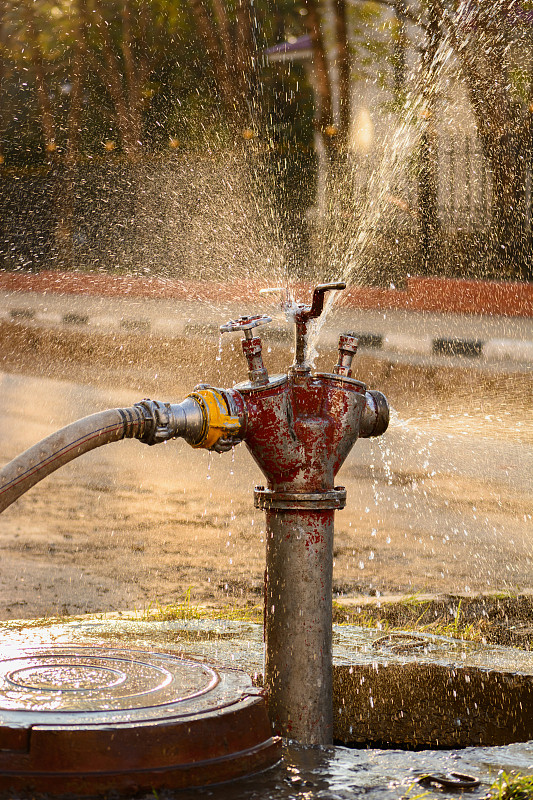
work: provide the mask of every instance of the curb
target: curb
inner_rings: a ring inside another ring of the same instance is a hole
[[[384,334],[365,331],[353,331],[357,338],[359,350],[414,356],[458,357],[473,361],[480,361],[533,363],[533,341],[503,338],[486,340],[452,337],[415,336],[401,333]],[[137,335],[191,335],[218,336],[218,325],[213,323],[182,323],[177,320],[162,319],[156,322],[140,317],[114,317],[107,314],[103,315],[69,312],[40,312],[28,307],[14,306],[0,311],[0,319],[16,324],[60,327],[71,329],[95,329],[100,332],[115,331]],[[284,342],[290,340],[290,333],[284,327],[272,325],[264,331],[263,337],[266,342]]]
[[[353,333],[358,339],[360,350],[377,350],[401,354],[433,356],[461,357],[469,359],[480,359],[492,361],[502,361],[533,362],[533,341],[510,339],[493,339],[489,340],[467,339],[456,337],[444,337],[416,336],[394,333],[384,335],[357,331]]]
[[[411,276],[407,280],[405,289],[350,286],[343,294],[343,305],[361,310],[378,309],[389,309],[475,315],[486,314],[511,317],[533,317],[533,283],[436,278]],[[33,292],[44,294],[140,298],[213,301],[223,299],[229,301],[235,298],[235,286],[230,283],[146,277],[106,274],[47,270],[37,273],[15,272],[0,270],[0,290],[11,292]],[[239,281],[239,296],[241,300],[257,298],[258,285],[253,279]],[[310,296],[313,284],[299,283],[292,287],[296,296]]]

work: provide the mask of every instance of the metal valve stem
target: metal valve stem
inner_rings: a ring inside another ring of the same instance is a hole
[[[339,351],[338,362],[333,369],[333,373],[346,377],[352,377],[352,362],[358,346],[358,340],[354,333],[344,333],[340,335],[338,349]]]
[[[257,387],[267,385],[269,381],[268,373],[264,365],[262,354],[262,343],[260,337],[253,337],[252,333],[252,329],[261,325],[267,324],[272,321],[271,317],[264,315],[256,316],[244,316],[220,326],[220,333],[241,331],[245,334],[242,343],[242,349],[248,364],[249,378],[252,385]]]
[[[245,337],[242,341],[242,349],[248,364],[248,371],[250,382],[255,386],[262,386],[268,384],[268,373],[263,361],[262,352],[262,343],[260,337],[253,337],[250,330],[244,330]]]
[[[309,364],[305,361],[307,342],[308,324],[310,320],[318,318],[322,312],[324,304],[324,296],[327,291],[338,290],[342,290],[346,288],[345,282],[336,282],[327,284],[319,284],[314,290],[311,305],[302,304],[298,304],[291,309],[289,306],[284,306],[287,311],[292,311],[292,315],[295,323],[295,359],[291,369],[292,374],[306,375],[310,373],[311,369]]]

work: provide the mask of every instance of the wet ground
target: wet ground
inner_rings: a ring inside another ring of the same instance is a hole
[[[394,800],[423,797],[427,800],[463,796],[476,800],[486,797],[489,788],[501,770],[531,774],[533,767],[533,743],[497,748],[467,748],[461,751],[440,751],[407,752],[400,750],[369,750],[355,751],[341,747],[313,749],[289,745],[284,748],[283,763],[260,776],[249,778],[231,786],[219,787],[180,794],[181,797],[241,800],[351,800],[358,797],[367,800]],[[451,772],[466,774],[480,780],[478,788],[460,794],[420,785],[417,781],[424,774],[445,774]],[[171,793],[160,792],[159,797],[169,797]]]
[[[485,376],[474,369],[418,368],[358,357],[358,377],[386,393],[394,409],[390,429],[381,440],[357,442],[338,478],[348,489],[347,508],[336,516],[334,588],[339,599],[357,602],[363,597],[447,593],[517,593],[533,588],[533,531],[530,500],[533,481],[532,374]],[[200,604],[248,606],[261,604],[264,566],[264,529],[262,513],[253,509],[252,487],[263,480],[243,445],[223,456],[194,451],[180,441],[152,448],[128,440],[89,454],[46,479],[9,508],[1,517],[0,619],[149,607],[191,599]],[[216,340],[203,340],[39,331],[17,324],[3,324],[0,338],[2,415],[0,421],[1,461],[6,461],[62,425],[106,407],[129,404],[145,397],[178,401],[203,377],[217,385],[231,385],[245,375],[237,342],[224,342],[221,353]],[[266,357],[274,372],[291,362],[286,348],[272,344]],[[334,354],[327,352],[318,366],[329,367]]]
[[[501,774],[526,776],[533,774],[533,742],[500,747],[478,748],[472,747],[457,751],[428,750],[417,752],[375,749],[355,750],[342,747],[307,748],[291,743],[284,744],[282,762],[263,773],[227,784],[191,790],[174,791],[160,790],[135,796],[136,800],[243,800],[352,800],[357,797],[372,800],[447,800],[466,797],[470,800],[492,800],[489,790]],[[476,788],[467,791],[447,790],[417,782],[425,775],[447,776],[453,781],[452,772],[480,781]],[[1,800],[49,800],[49,796],[29,792],[25,794],[0,793]],[[531,800],[525,794],[523,800]]]

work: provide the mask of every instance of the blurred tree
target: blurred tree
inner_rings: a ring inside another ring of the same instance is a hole
[[[230,2],[223,0],[191,0],[188,4],[197,35],[203,44],[206,57],[205,61],[215,80],[215,84],[224,107],[226,119],[230,126],[244,129],[251,124],[252,118],[257,110],[258,74],[263,43],[261,39],[261,16],[264,16],[265,8],[256,8],[251,0],[237,0]]]
[[[0,3],[0,97],[3,96],[5,89],[4,82],[6,73],[7,61],[7,33],[6,29],[7,25],[7,0],[1,0]],[[4,115],[5,113],[4,104],[0,103],[0,166],[5,162],[4,150],[3,133],[5,124]]]
[[[90,65],[105,89],[112,104],[116,126],[124,155],[130,159],[137,159],[143,147],[144,115],[145,107],[150,99],[149,77],[152,66],[149,45],[150,21],[149,4],[144,2],[133,4],[132,0],[123,0],[118,4],[93,0],[92,7],[81,7],[83,29],[91,46],[86,48]],[[111,148],[114,143],[109,139],[105,146]]]
[[[83,154],[120,152],[130,160],[137,159],[145,146],[151,148],[154,136],[145,142],[146,129],[151,125],[153,133],[154,96],[172,96],[177,82],[182,90],[185,82],[179,80],[179,73],[186,75],[190,94],[197,92],[202,83],[198,55],[190,45],[191,30],[183,2],[177,5],[168,0],[7,0],[0,2],[0,76],[5,75],[2,102],[4,139],[11,139],[10,156],[16,158],[17,149],[26,165],[38,156],[30,141],[35,142],[35,123],[41,133],[42,147],[49,160],[75,161]],[[160,126],[170,132],[173,121],[169,113],[169,126]],[[28,118],[28,125],[21,126],[21,116]],[[29,102],[28,91],[33,92],[33,101]]]
[[[379,61],[390,56],[390,51],[394,44],[382,37],[383,7],[393,9],[393,0],[349,2],[345,0],[305,0],[304,7],[306,12],[304,17],[307,33],[310,38],[313,55],[313,65],[315,96],[315,127],[322,141],[323,146],[330,159],[335,159],[346,152],[352,116],[352,101],[354,81],[368,79],[373,73],[374,79],[380,72]]]
[[[525,204],[526,172],[531,170],[531,149],[533,102],[533,10],[529,3],[519,3],[514,0],[464,0],[460,3],[437,0],[426,0],[429,11],[437,17],[452,46],[466,81],[484,155],[489,165],[492,178],[492,218],[491,243],[493,266],[504,277],[533,277],[531,269],[531,233],[527,234],[528,216]]]

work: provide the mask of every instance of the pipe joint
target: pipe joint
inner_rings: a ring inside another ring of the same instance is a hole
[[[256,486],[254,490],[254,507],[268,511],[312,511],[339,510],[344,508],[346,503],[346,487],[338,486],[332,490],[312,493],[280,491],[271,490],[262,486]]]
[[[195,441],[201,432],[203,421],[201,410],[190,403],[173,404],[147,399],[145,399],[133,407],[143,413],[144,423],[140,428],[139,433],[136,437],[142,442],[151,446],[178,437],[182,437],[189,441]]]

